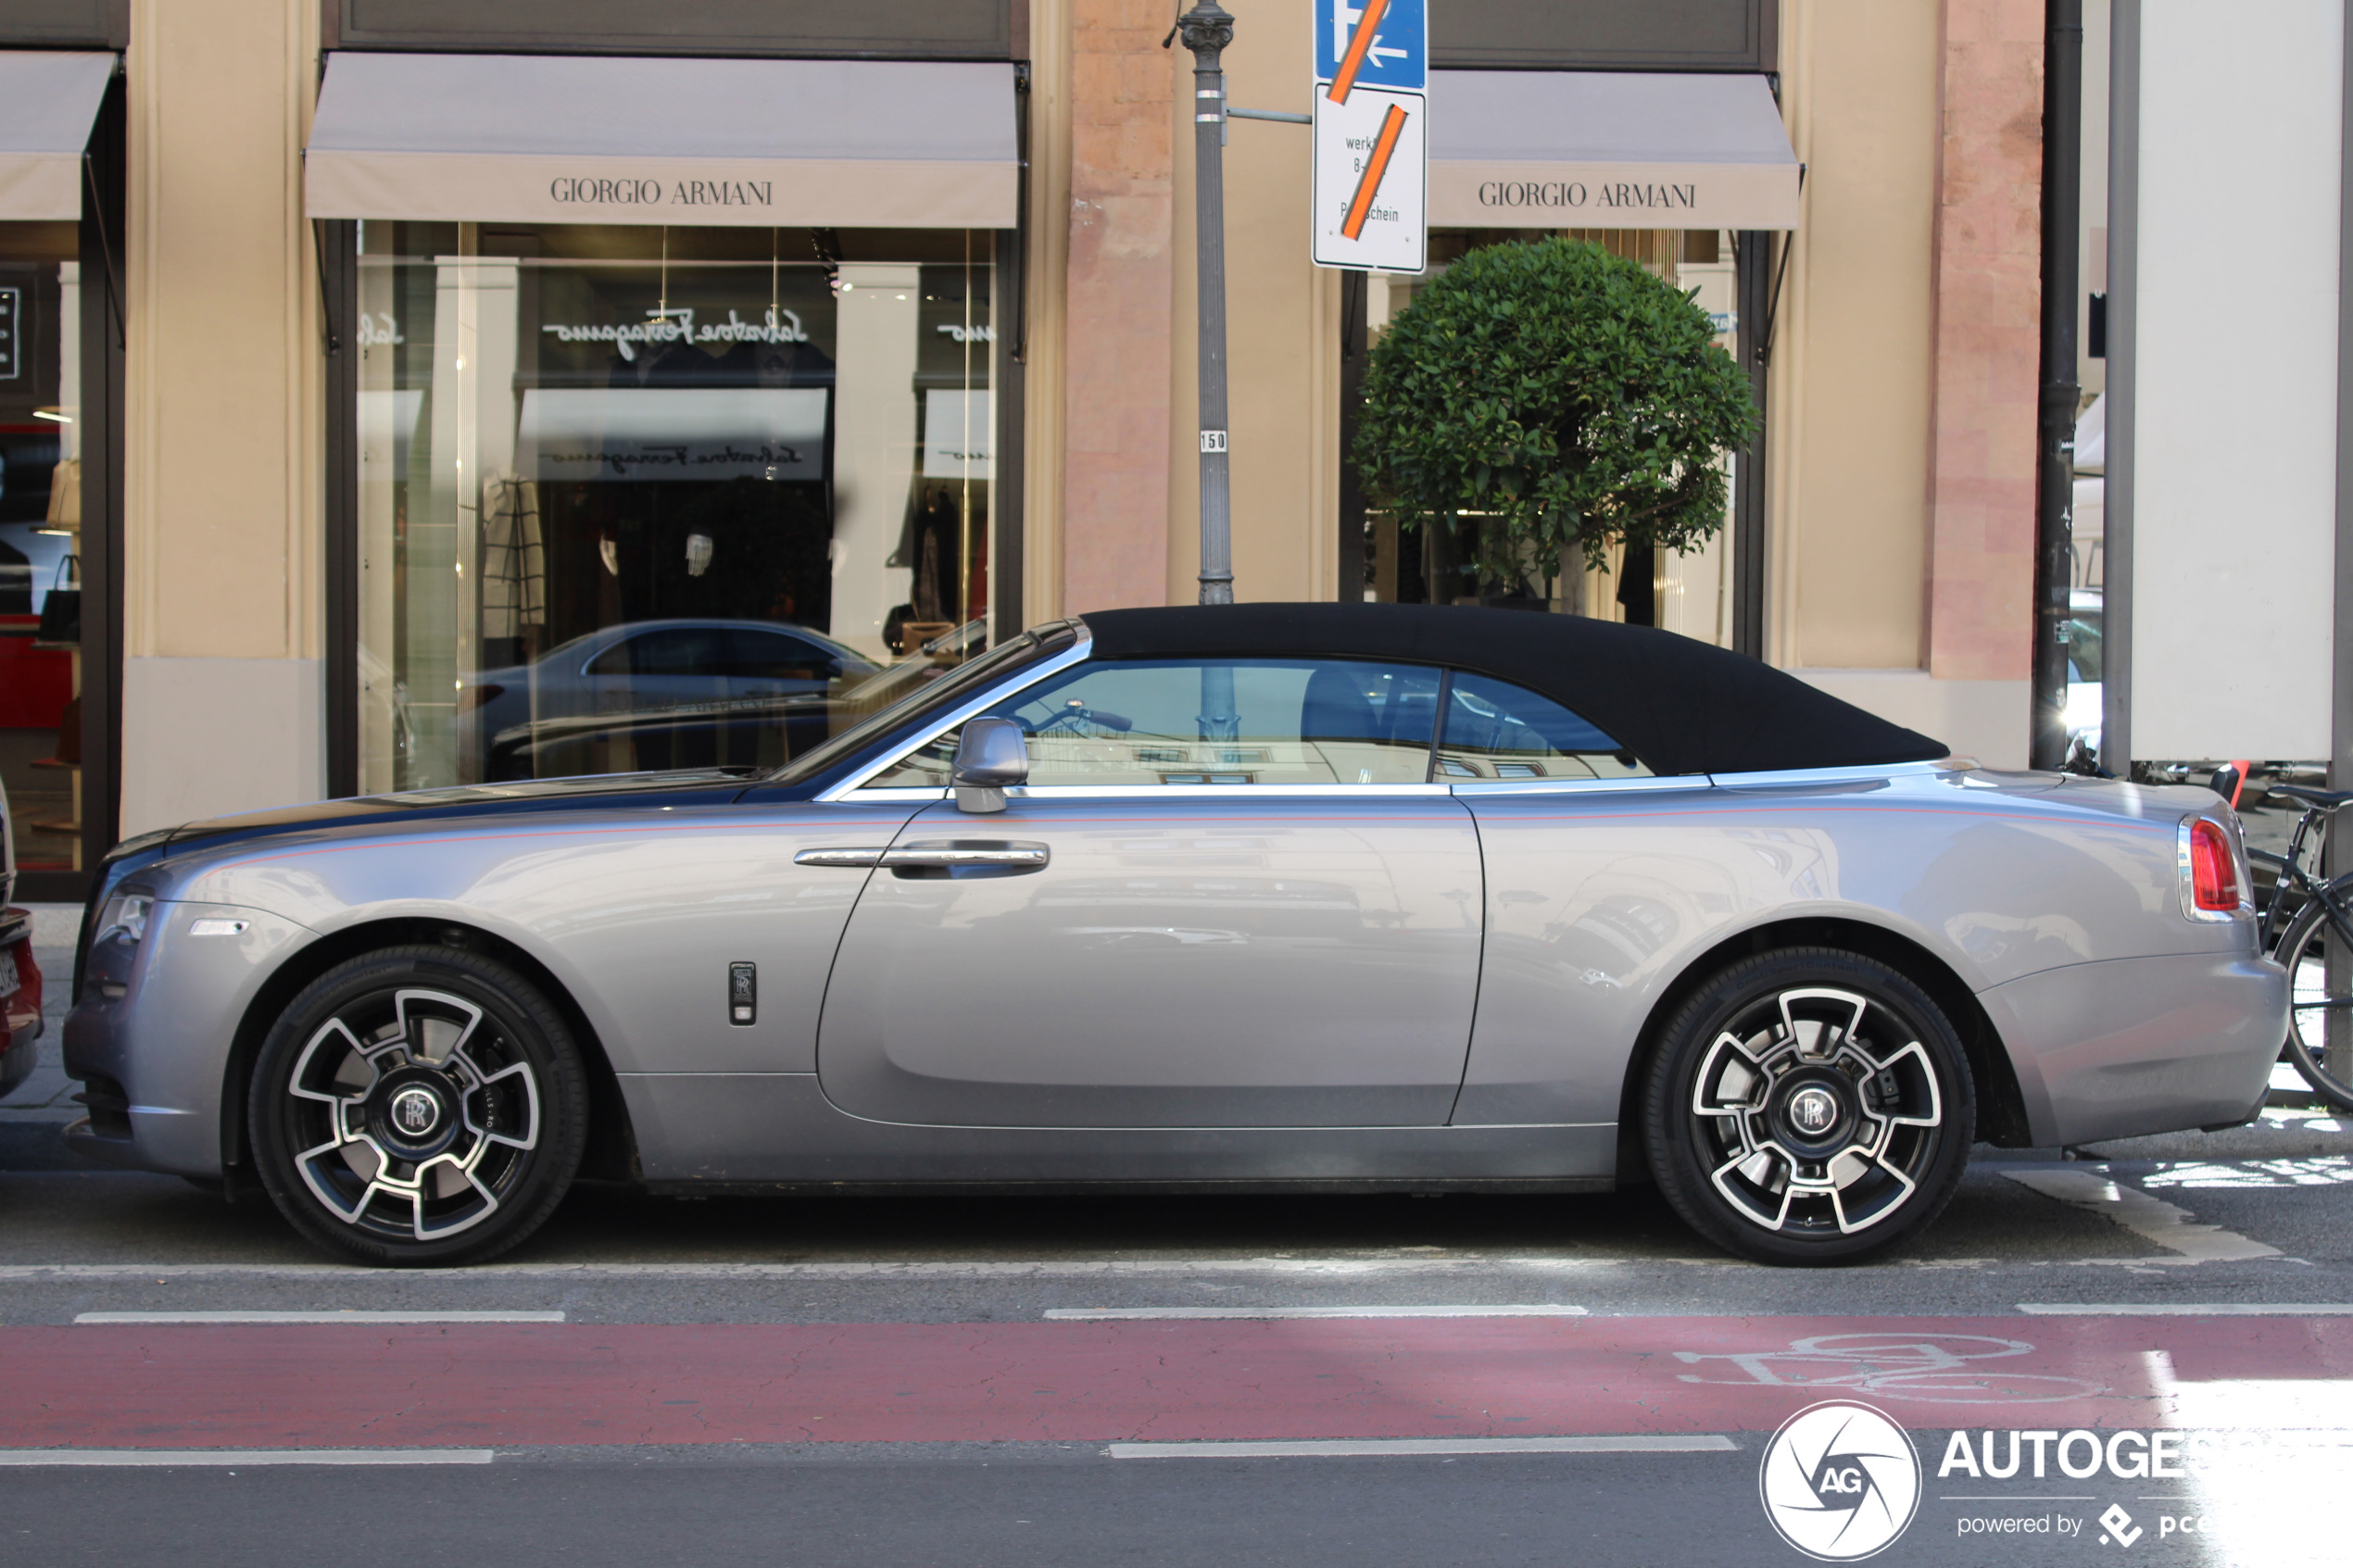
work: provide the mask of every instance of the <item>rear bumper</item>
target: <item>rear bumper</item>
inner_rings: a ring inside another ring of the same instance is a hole
[[[2243,955],[2215,954],[2126,960],[2065,966],[2007,983],[1979,995],[2017,1070],[2034,1143],[2040,1146],[2068,1145],[2242,1122],[2261,1102],[2286,1035],[2288,984],[2284,970],[2271,961]]]

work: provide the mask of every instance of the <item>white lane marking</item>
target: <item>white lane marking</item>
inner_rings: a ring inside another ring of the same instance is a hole
[[[2353,1185],[2353,1167],[2341,1155],[2294,1159],[2167,1162],[2140,1177],[2143,1186],[2153,1189],[2178,1188],[2199,1190],[2228,1189],[2267,1189]]]
[[[2279,1249],[2216,1225],[2196,1223],[2187,1211],[2098,1172],[2070,1165],[2022,1165],[2004,1168],[1999,1173],[2010,1180],[2065,1203],[2095,1212],[2173,1252],[2177,1256],[2128,1260],[2082,1260],[2087,1261],[2167,1265],[2249,1261],[2281,1256]]]
[[[1349,1319],[1529,1317],[1579,1317],[1587,1315],[1587,1308],[1567,1305],[1459,1305],[1370,1306],[1282,1308],[1205,1308],[1185,1307],[1120,1309],[1051,1309],[1042,1313],[1045,1319],[1052,1321]]]
[[[2032,1315],[2073,1316],[2267,1316],[2297,1317],[2353,1315],[2353,1304],[2333,1303],[2063,1303],[2022,1302],[2016,1304],[2020,1312]]]
[[[494,1461],[494,1450],[478,1449],[397,1449],[226,1450],[222,1449],[0,1449],[0,1466],[27,1467],[56,1466],[227,1467],[304,1465],[425,1465],[487,1464]]]
[[[121,1311],[89,1311],[77,1314],[73,1320],[76,1324],[402,1324],[510,1323],[561,1323],[567,1320],[562,1311],[200,1311],[175,1312]]]
[[[1102,1451],[1114,1459],[1174,1458],[1244,1458],[1466,1455],[1528,1453],[1632,1453],[1737,1451],[1737,1445],[1725,1436],[1713,1434],[1458,1438],[1408,1438],[1335,1440],[1152,1442],[1112,1443]]]
[[[1441,1259],[1248,1259],[980,1261],[973,1261],[771,1263],[592,1263],[492,1264],[444,1272],[440,1278],[653,1279],[1099,1278],[1244,1274],[1365,1277],[1387,1274],[1433,1274],[1499,1270],[1564,1273],[1631,1261],[1621,1258],[1458,1257]],[[311,1279],[326,1277],[386,1279],[385,1271],[359,1265],[195,1263],[152,1264],[40,1263],[0,1265],[0,1281],[56,1279],[167,1279],[209,1277]]]

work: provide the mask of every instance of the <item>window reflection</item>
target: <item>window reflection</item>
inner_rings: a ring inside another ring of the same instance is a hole
[[[1081,665],[988,710],[1019,722],[1029,737],[1030,785],[1192,785],[1423,784],[1428,777],[1440,672],[1432,669],[1347,660],[1146,660]],[[947,784],[956,743],[951,732],[871,780],[866,787],[940,787]]]
[[[361,225],[359,408],[361,784],[368,791],[678,766],[778,767],[873,710],[851,694],[904,661],[933,671],[985,648],[993,456],[991,278],[985,233],[868,234],[846,260],[838,239],[808,232],[371,223]]]
[[[1597,726],[1549,698],[1491,677],[1457,671],[1451,682],[1446,720],[1436,771],[1440,781],[1518,781],[1652,776],[1649,770]]]
[[[76,227],[69,223],[11,223],[0,238],[0,780],[10,803],[19,871],[71,872],[83,866],[82,594],[82,287]]]

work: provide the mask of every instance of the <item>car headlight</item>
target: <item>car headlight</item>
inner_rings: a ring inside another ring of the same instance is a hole
[[[138,894],[118,894],[108,899],[101,910],[96,941],[102,942],[120,935],[134,946],[143,940],[154,898],[148,896]]]

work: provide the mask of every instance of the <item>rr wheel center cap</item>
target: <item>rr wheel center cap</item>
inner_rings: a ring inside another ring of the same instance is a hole
[[[1832,1071],[1805,1068],[1777,1086],[1766,1118],[1770,1134],[1782,1141],[1791,1152],[1803,1159],[1823,1159],[1847,1144],[1862,1122],[1863,1110],[1852,1086]]]
[[[1789,1111],[1791,1121],[1797,1130],[1812,1137],[1819,1137],[1834,1125],[1840,1114],[1836,1098],[1826,1089],[1809,1085],[1790,1098]]]
[[[371,1129],[387,1152],[410,1161],[431,1158],[449,1147],[459,1131],[456,1090],[439,1073],[421,1068],[409,1068],[393,1073],[372,1094],[366,1116]]]
[[[437,1097],[422,1087],[412,1086],[402,1090],[392,1098],[388,1109],[389,1118],[395,1129],[408,1141],[422,1141],[429,1137],[442,1119],[443,1109]]]

